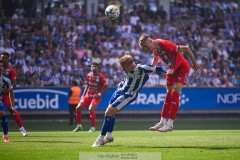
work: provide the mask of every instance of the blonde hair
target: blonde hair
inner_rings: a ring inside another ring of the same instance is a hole
[[[139,39],[139,47],[142,48],[142,43],[148,39],[149,37],[150,39],[150,36],[146,34],[145,34],[141,35],[141,37]]]
[[[123,71],[125,68],[125,67],[129,66],[134,62],[133,59],[131,55],[126,55],[122,57],[119,59],[119,65],[122,69]]]

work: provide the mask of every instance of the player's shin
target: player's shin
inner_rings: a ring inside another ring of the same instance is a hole
[[[89,114],[90,114],[91,126],[93,128],[95,128],[96,122],[96,116],[95,111],[91,111],[90,109]]]
[[[112,133],[114,128],[115,120],[115,116],[112,116],[109,123],[109,127],[106,135],[104,139],[105,144],[108,143],[113,142],[114,139]]]
[[[16,111],[13,115],[13,117],[17,124],[19,128],[23,127],[23,126],[20,114],[17,112]]]
[[[109,123],[109,127],[107,132],[111,132],[109,133],[113,132],[115,121],[115,116],[112,116]]]
[[[76,114],[76,121],[77,125],[81,125],[82,114],[81,110],[78,110],[77,108],[76,112],[75,116]]]
[[[179,106],[179,93],[175,91],[173,91],[172,94],[172,106],[170,112],[170,119],[173,120],[177,117],[176,116]],[[173,125],[172,123],[171,125]]]
[[[1,120],[2,120],[1,124],[4,135],[7,135],[8,133],[8,120],[6,114],[5,116],[1,116]]]
[[[171,104],[172,96],[171,92],[167,92],[166,95],[166,96],[162,110],[161,117],[162,117],[166,119],[168,118],[168,115],[171,108]]]
[[[102,125],[101,134],[103,136],[107,135],[106,134],[109,130],[110,123],[111,121],[111,117],[109,116],[104,116],[104,120]]]

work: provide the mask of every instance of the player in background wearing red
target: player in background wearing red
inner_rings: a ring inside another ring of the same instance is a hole
[[[23,126],[20,114],[17,111],[14,107],[14,94],[13,90],[5,89],[4,88],[2,96],[2,100],[6,105],[8,109],[8,110],[13,117],[17,124],[20,130],[24,137],[28,135],[28,134],[24,127]],[[9,57],[10,55],[5,51],[1,53],[1,57],[3,62],[4,68],[3,74],[8,76],[11,81],[11,82],[13,85],[14,86],[16,79],[16,74],[15,69],[11,66],[9,64]]]
[[[83,129],[81,119],[82,121],[82,110],[83,108],[87,108],[89,111],[89,113],[91,121],[91,127],[89,131],[90,132],[95,132],[96,119],[95,110],[100,101],[102,94],[106,92],[108,89],[108,84],[104,75],[100,72],[99,71],[99,67],[97,63],[92,63],[91,66],[91,71],[92,72],[88,73],[86,80],[86,86],[80,101],[77,107],[76,108],[76,117],[77,127],[72,131],[75,132],[76,132]]]
[[[154,66],[157,65],[161,58],[165,62],[169,69],[173,71],[173,74],[166,74],[166,87],[167,91],[166,96],[162,110],[161,115],[161,120],[154,126],[149,128],[149,130],[153,130],[162,132],[173,131],[173,123],[176,117],[177,112],[179,107],[179,96],[182,89],[185,84],[186,84],[185,79],[188,74],[190,70],[190,66],[188,62],[182,55],[180,52],[184,52],[191,60],[193,69],[200,72],[201,68],[197,63],[191,50],[188,46],[177,45],[172,42],[168,40],[158,39],[152,39],[148,34],[143,34],[139,40],[139,46],[145,51],[151,53],[153,52],[154,56],[151,64]]]

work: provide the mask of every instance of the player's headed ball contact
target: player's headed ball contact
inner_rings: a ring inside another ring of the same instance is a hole
[[[118,7],[114,5],[109,5],[105,10],[105,14],[109,19],[114,20],[118,19],[120,14],[120,11]]]

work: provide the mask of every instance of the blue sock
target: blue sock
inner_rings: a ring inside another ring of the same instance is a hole
[[[106,132],[112,132],[114,127],[115,121],[115,116],[112,116],[109,124],[108,131]]]
[[[104,136],[105,136],[108,130],[110,121],[111,121],[111,117],[107,116],[104,116],[104,120],[102,126],[101,135]]]
[[[8,120],[6,114],[5,116],[1,116],[2,123],[1,124],[3,131],[4,135],[7,135],[8,133]]]

